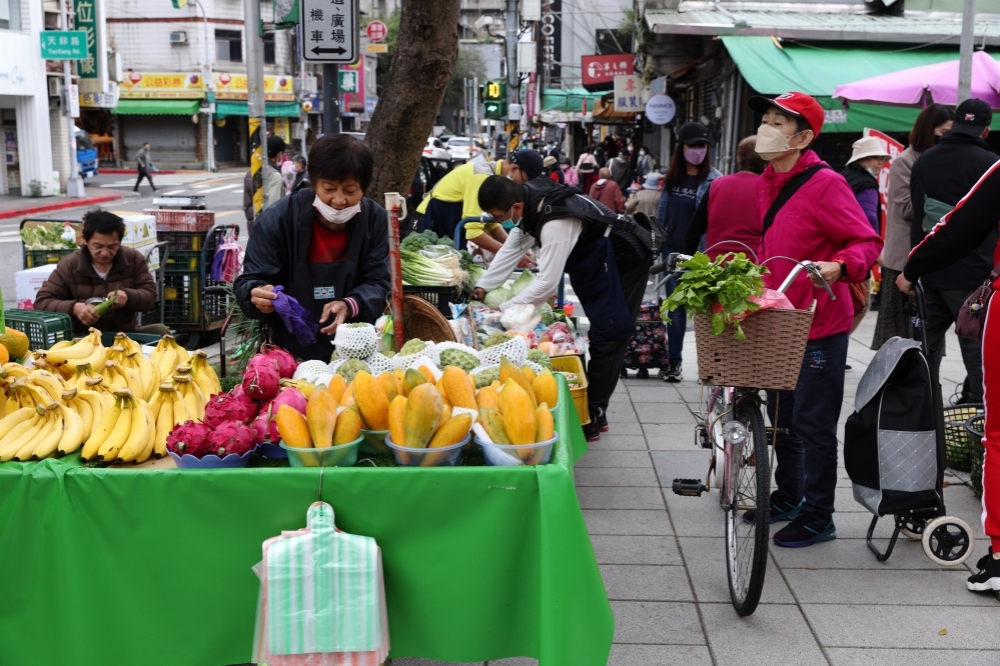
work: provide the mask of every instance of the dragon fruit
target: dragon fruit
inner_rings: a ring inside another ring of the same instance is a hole
[[[285,403],[304,415],[306,411],[307,403],[308,402],[304,395],[294,386],[289,385],[280,388],[278,394],[273,400],[271,410],[273,412],[272,417],[276,414],[279,407]]]
[[[237,384],[230,392],[230,394],[236,397],[244,397],[247,399],[252,401],[253,400],[246,396],[243,390],[242,384]]]
[[[292,379],[298,365],[293,356],[287,351],[277,346],[264,344],[261,349],[261,355],[265,356],[272,360],[277,366],[281,378],[286,379]]]
[[[211,428],[217,428],[222,424],[228,422],[237,422],[246,425],[250,423],[257,414],[257,404],[245,395],[237,396],[227,393],[220,393],[212,396],[206,405],[203,422]]]
[[[213,452],[209,439],[212,429],[204,424],[188,420],[181,424],[176,425],[167,437],[166,446],[168,450],[178,455],[192,455],[198,459]]]
[[[209,448],[222,459],[228,454],[242,455],[252,450],[256,445],[256,439],[254,431],[242,423],[231,421],[220,424],[208,437]]]
[[[257,415],[250,425],[254,433],[256,445],[266,442],[278,442],[280,438],[277,431],[276,422],[269,420],[271,402],[267,402],[262,405]]]
[[[276,367],[268,361],[266,365],[262,363],[252,364],[247,368],[242,381],[243,393],[253,399],[261,402],[270,400],[277,395],[280,387],[280,376]]]

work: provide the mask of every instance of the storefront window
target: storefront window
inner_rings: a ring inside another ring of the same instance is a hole
[[[264,64],[275,64],[276,60],[275,47],[275,35],[272,31],[264,34],[263,40],[264,48]]]
[[[20,0],[0,0],[0,29],[17,30],[21,30],[20,13]]]
[[[220,61],[237,62],[242,62],[242,32],[238,31],[222,30],[215,30],[216,52],[216,59]],[[1,3],[6,0],[0,0]]]

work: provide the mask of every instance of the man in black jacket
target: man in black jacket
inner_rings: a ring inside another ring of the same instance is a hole
[[[985,141],[992,118],[990,106],[979,99],[970,99],[957,106],[953,128],[942,136],[938,144],[920,155],[913,166],[910,185],[914,211],[911,229],[911,246],[917,246],[945,213],[962,199],[997,160],[998,156]],[[955,320],[959,309],[969,294],[985,281],[994,265],[992,254],[997,244],[996,231],[961,261],[922,277],[927,311],[927,334],[931,349],[932,368],[936,376],[944,350],[944,336]],[[963,396],[965,402],[982,403],[982,352],[978,342],[959,337],[959,343],[969,379],[969,393]]]

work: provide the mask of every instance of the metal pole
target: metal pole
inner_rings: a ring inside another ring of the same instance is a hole
[[[391,311],[393,319],[395,342],[395,351],[399,351],[405,343],[404,318],[404,301],[401,269],[400,246],[400,219],[406,216],[406,198],[395,192],[390,192],[385,194],[388,228],[389,262],[391,277]]]
[[[960,46],[960,61],[957,104],[970,98],[971,94],[972,60],[974,44],[974,38],[975,0],[964,0]]]
[[[516,55],[517,35],[519,23],[518,18],[518,0],[506,0],[505,19],[505,52],[508,105],[508,115],[515,104],[519,103],[518,85],[519,81],[516,63]],[[519,123],[508,118],[507,124],[508,156],[514,152],[517,146],[517,139]]]
[[[300,104],[299,110],[301,142],[300,154],[307,155],[307,145],[308,113],[302,108],[301,103],[305,101],[305,93],[301,91],[299,100]],[[299,65],[300,81],[300,86],[304,88],[305,82],[305,67],[303,55],[304,46],[302,41],[304,35],[301,23],[296,26],[296,34]]]
[[[262,40],[259,33],[261,20],[260,9],[260,0],[243,0],[244,18],[244,39],[246,44],[248,97],[248,116],[251,174],[255,217],[259,215],[266,203],[266,189],[264,185],[264,167],[265,163],[264,146],[266,142],[266,128]]]
[[[339,83],[339,65],[323,63],[323,128],[324,134],[337,134],[341,132],[341,114],[339,96],[340,92]]]
[[[207,107],[211,109],[214,87],[214,78],[212,72],[212,60],[210,56],[209,35],[209,26],[207,12],[200,0],[196,0],[196,6],[202,10],[203,18],[205,60],[202,69],[202,74],[205,80],[207,93],[206,102]],[[214,114],[210,112],[206,114],[207,120],[207,144],[205,164],[208,171],[215,172],[216,168],[214,149]]]
[[[83,181],[80,177],[76,151],[75,122],[71,112],[70,96],[72,83],[71,66],[69,60],[63,60],[64,82],[63,110],[66,116],[70,157],[70,173],[67,178],[67,196],[73,198],[81,198],[85,196],[85,190]],[[69,30],[69,11],[68,7],[70,0],[61,0],[61,22],[64,30]],[[96,61],[99,56],[94,56]]]

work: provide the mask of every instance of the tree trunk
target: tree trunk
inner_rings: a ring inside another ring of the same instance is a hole
[[[418,167],[427,138],[431,135],[441,102],[452,75],[458,53],[458,29],[460,0],[403,0],[396,50],[377,106],[366,134],[366,139],[375,156],[374,177],[368,196],[384,206],[384,193],[396,191],[404,195],[408,192]]]

